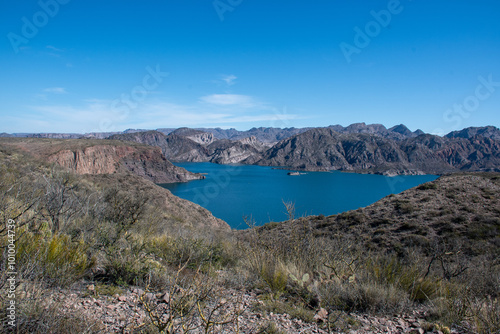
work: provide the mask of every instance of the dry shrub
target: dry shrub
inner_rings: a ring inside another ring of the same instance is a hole
[[[478,297],[473,294],[469,288],[459,287],[446,297],[440,298],[433,301],[433,306],[431,314],[431,318],[436,319],[450,326],[461,328],[464,332],[485,334],[490,333],[496,333],[500,331],[500,303],[498,298],[486,297]]]
[[[31,232],[26,229],[18,231],[20,236],[16,244],[16,263],[19,276],[24,279],[40,280],[44,281],[52,286],[66,286],[82,278],[86,273],[94,264],[94,259],[90,258],[88,254],[88,246],[82,241],[72,242],[69,236],[62,234],[51,235],[50,231],[45,234]]]
[[[222,330],[229,327],[238,328],[238,317],[243,311],[243,304],[239,296],[228,296],[217,280],[198,271],[191,276],[184,273],[187,263],[170,277],[166,289],[160,299],[156,299],[153,294],[144,293],[140,299],[153,325],[162,333],[188,333],[192,332],[213,333],[218,333]]]
[[[86,334],[97,333],[102,333],[105,329],[103,325],[78,313],[69,311],[69,309],[60,303],[53,301],[50,295],[50,290],[45,289],[45,282],[35,281],[24,284],[20,284],[17,289],[16,306],[16,329],[14,330],[4,321],[0,321],[0,332],[5,333],[11,332],[21,333],[48,334],[71,333],[82,333]],[[0,316],[2,320],[6,317],[4,305],[1,305]]]
[[[332,281],[318,287],[321,298],[322,305],[331,310],[373,312],[395,312],[400,311],[408,306],[409,302],[408,297],[405,292],[393,286],[382,285],[368,282],[364,283],[343,283]]]

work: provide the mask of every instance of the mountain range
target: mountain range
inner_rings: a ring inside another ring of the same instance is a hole
[[[253,128],[245,131],[240,131],[233,128],[228,129],[214,128],[198,128],[194,129],[182,128],[158,128],[157,131],[167,135],[172,133],[181,134],[187,131],[198,131],[212,134],[215,139],[221,139],[238,140],[254,136],[258,140],[265,143],[275,143],[279,141],[307,131],[313,129],[313,127],[296,128],[285,128],[261,127],[257,128]],[[419,135],[425,133],[419,129],[412,133],[404,124],[397,125],[388,129],[383,124],[375,124],[355,123],[346,127],[339,125],[333,125],[327,126],[338,132],[347,133],[369,133],[397,139]],[[74,133],[16,133],[10,134],[1,132],[0,137],[26,137],[43,138],[66,139],[88,138],[103,139],[119,134],[128,134],[140,132],[147,132],[147,129],[128,129],[121,132],[94,132],[82,134]]]
[[[354,123],[348,126],[335,125],[319,128],[255,128],[245,131],[233,129],[207,128],[162,128],[155,130],[146,130],[130,129],[117,133],[61,134],[0,134],[3,137],[10,136],[44,138],[90,138],[129,141],[159,147],[165,159],[176,162],[211,162],[221,164],[237,163],[279,167],[296,170],[319,171],[337,170],[391,175],[408,174],[440,174],[461,171],[500,171],[500,130],[493,126],[471,127],[442,136],[427,134],[420,130],[412,131],[402,124],[387,128],[381,124]]]
[[[160,147],[166,159],[177,162],[210,162],[223,164],[238,163],[280,167],[296,170],[321,171],[338,170],[391,175],[408,174],[440,174],[461,171],[500,171],[500,130],[495,127],[469,128],[449,134],[443,137],[424,133],[419,130],[412,132],[405,126],[401,125],[386,129],[383,125],[358,123],[347,127],[333,126],[322,128],[301,129],[298,133],[274,143],[262,141],[255,136],[238,139],[218,139],[214,133],[195,129],[182,128],[172,131],[167,134],[157,131],[137,132],[110,136],[109,139],[132,141]],[[273,130],[261,128],[260,133],[273,133],[274,138],[289,133],[291,129],[284,129],[281,134]]]

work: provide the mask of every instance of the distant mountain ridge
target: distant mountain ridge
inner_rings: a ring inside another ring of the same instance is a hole
[[[180,162],[212,162],[221,164],[240,163],[251,157],[259,157],[269,146],[253,137],[246,138],[239,140],[233,140],[223,139],[215,140],[210,133],[202,132],[198,130],[184,128],[171,132],[167,135],[157,131],[153,131],[134,133],[113,135],[108,139],[117,140],[133,141],[144,144],[160,147],[165,157],[171,161]]]
[[[402,124],[394,126],[388,129],[384,125],[380,124],[371,124],[359,123],[355,123],[345,127],[338,125],[332,125],[327,127],[341,133],[363,133],[377,135],[386,138],[397,140],[402,140],[408,138],[412,138],[425,133],[421,130],[417,130],[414,132],[410,131],[406,126]]]
[[[493,126],[473,127],[451,132],[443,137],[424,133],[420,130],[410,131],[404,124],[396,125],[388,129],[382,124],[355,123],[348,126],[334,125],[322,128],[253,128],[247,131],[215,129],[194,129],[186,128],[143,131],[129,129],[121,133],[110,135],[108,139],[130,141],[160,147],[162,154],[166,159],[177,162],[210,162],[222,164],[238,163],[280,167],[297,170],[321,171],[336,170],[392,175],[405,174],[440,174],[461,171],[500,171],[500,130]]]
[[[283,128],[264,127],[254,128],[244,131],[240,131],[233,128],[229,129],[213,128],[159,128],[155,130],[169,136],[172,133],[185,136],[188,134],[194,135],[201,133],[207,133],[212,134],[214,139],[222,139],[237,140],[250,137],[254,137],[258,140],[265,143],[274,143],[298,134],[314,129],[313,127],[297,128]],[[412,137],[424,133],[420,130],[412,132],[405,126],[401,124],[387,129],[383,124],[375,124],[355,123],[346,127],[339,125],[333,125],[327,126],[338,132],[345,133],[367,133],[376,134],[385,137],[389,137],[393,139],[401,139],[405,137]],[[128,129],[121,132],[95,132],[82,134],[72,133],[26,133],[12,134],[2,133],[0,136],[15,137],[23,137],[46,138],[68,139],[87,138],[104,139],[114,135],[153,131],[145,129]]]
[[[500,142],[488,137],[476,136],[469,138],[448,138],[425,134],[402,140],[396,140],[372,134],[360,133],[339,133],[330,128],[317,128],[281,141],[266,152],[261,159],[247,162],[267,166],[281,166],[299,170],[316,170],[321,171],[336,170],[389,174],[418,174],[429,173],[440,174],[459,171],[500,171]]]
[[[500,171],[500,142],[493,139],[498,128],[492,127],[465,129],[461,136],[442,137],[423,133],[419,130],[412,132],[402,124],[388,129],[379,124],[367,125],[363,123],[357,123],[348,127],[332,126],[325,128],[313,128],[282,140],[273,145],[260,141],[254,136],[238,140],[222,139],[214,139],[210,133],[195,129],[182,128],[171,132],[167,135],[157,131],[153,131],[115,135],[109,139],[130,140],[149,145],[159,146],[167,159],[179,162],[212,162],[221,164],[238,163],[280,167],[296,170],[323,171],[336,170],[392,175],[407,174],[440,174],[461,171]]]
[[[493,126],[487,126],[483,127],[471,127],[458,131],[454,131],[449,133],[444,137],[451,138],[471,138],[477,136],[481,136],[496,140],[500,140],[500,129]]]

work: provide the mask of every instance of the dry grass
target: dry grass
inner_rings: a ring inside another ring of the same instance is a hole
[[[15,216],[19,231],[17,266],[22,279],[37,285],[40,292],[26,296],[20,302],[20,324],[25,332],[67,332],[71,328],[83,333],[98,331],[87,319],[57,312],[61,305],[47,304],[43,292],[50,286],[65,286],[83,278],[109,288],[102,291],[125,288],[132,284],[155,291],[171,290],[171,307],[190,311],[197,326],[204,323],[207,332],[225,323],[233,327],[235,319],[223,316],[211,324],[205,320],[217,309],[221,315],[228,314],[220,302],[222,288],[229,286],[259,291],[263,304],[258,307],[263,312],[287,313],[304,321],[312,321],[315,310],[323,306],[332,315],[346,311],[389,313],[409,311],[416,303],[433,309],[431,321],[461,328],[465,331],[485,333],[498,331],[500,327],[498,299],[500,295],[499,201],[500,179],[494,174],[481,174],[448,176],[398,195],[388,197],[369,207],[331,217],[293,217],[293,205],[285,203],[290,216],[287,221],[227,234],[197,229],[195,225],[182,218],[169,216],[155,198],[161,191],[151,184],[122,175],[91,177],[73,176],[67,179],[61,170],[35,162],[10,147],[0,149],[0,217],[4,221]],[[47,185],[60,184],[65,186],[51,188],[56,194],[71,189],[56,210],[48,210]],[[150,305],[151,326],[159,328],[165,325],[159,305]],[[0,239],[4,260],[7,240],[6,230],[0,230]],[[277,332],[271,325],[261,329],[263,333]],[[55,216],[61,225],[54,229]],[[5,260],[0,268],[5,272]]]

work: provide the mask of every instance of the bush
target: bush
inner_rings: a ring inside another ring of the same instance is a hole
[[[134,285],[145,286],[149,276],[154,272],[162,271],[162,267],[149,260],[144,256],[131,253],[126,251],[108,257],[104,265],[104,269],[105,273],[96,279],[121,286]]]
[[[83,241],[72,242],[69,236],[62,234],[51,235],[49,231],[47,234],[39,233],[33,233],[25,229],[19,232],[21,236],[17,242],[17,265],[21,278],[28,279],[42,280],[52,286],[66,286],[82,278],[87,271],[94,265],[94,259],[89,257],[87,253],[88,247]]]
[[[399,259],[393,256],[389,257],[376,258],[367,262],[367,269],[371,276],[380,284],[394,286],[406,292],[410,300],[422,302],[428,300],[434,296],[440,288],[440,286],[438,281],[429,277],[423,277],[424,275],[418,267],[414,266],[403,265]]]
[[[54,302],[44,289],[45,282],[39,281],[35,281],[27,284],[23,284],[18,287],[16,302],[16,327],[14,331],[5,321],[0,321],[0,333],[23,333],[46,334],[73,333],[102,333],[106,330],[102,323],[78,313],[72,312],[66,308],[62,309],[61,303]],[[0,317],[2,320],[6,319],[6,308],[0,301]]]
[[[418,190],[426,190],[437,189],[437,185],[434,183],[424,183],[417,187]]]
[[[236,258],[225,249],[229,246],[219,242],[211,242],[201,238],[179,237],[176,238],[164,235],[164,236],[152,238],[150,241],[146,242],[146,250],[168,265],[179,267],[185,265],[190,269],[200,269],[204,270],[213,269],[217,269],[233,264]]]
[[[393,312],[400,311],[408,305],[408,297],[406,293],[394,286],[368,282],[351,284],[332,282],[320,286],[319,291],[323,306],[328,309],[333,310],[339,310],[349,312],[356,311],[367,312],[365,311],[376,312]]]
[[[269,259],[263,261],[261,265],[259,273],[261,278],[268,288],[272,291],[275,296],[279,296],[285,292],[288,281],[288,274],[283,265],[283,264],[275,259]]]

